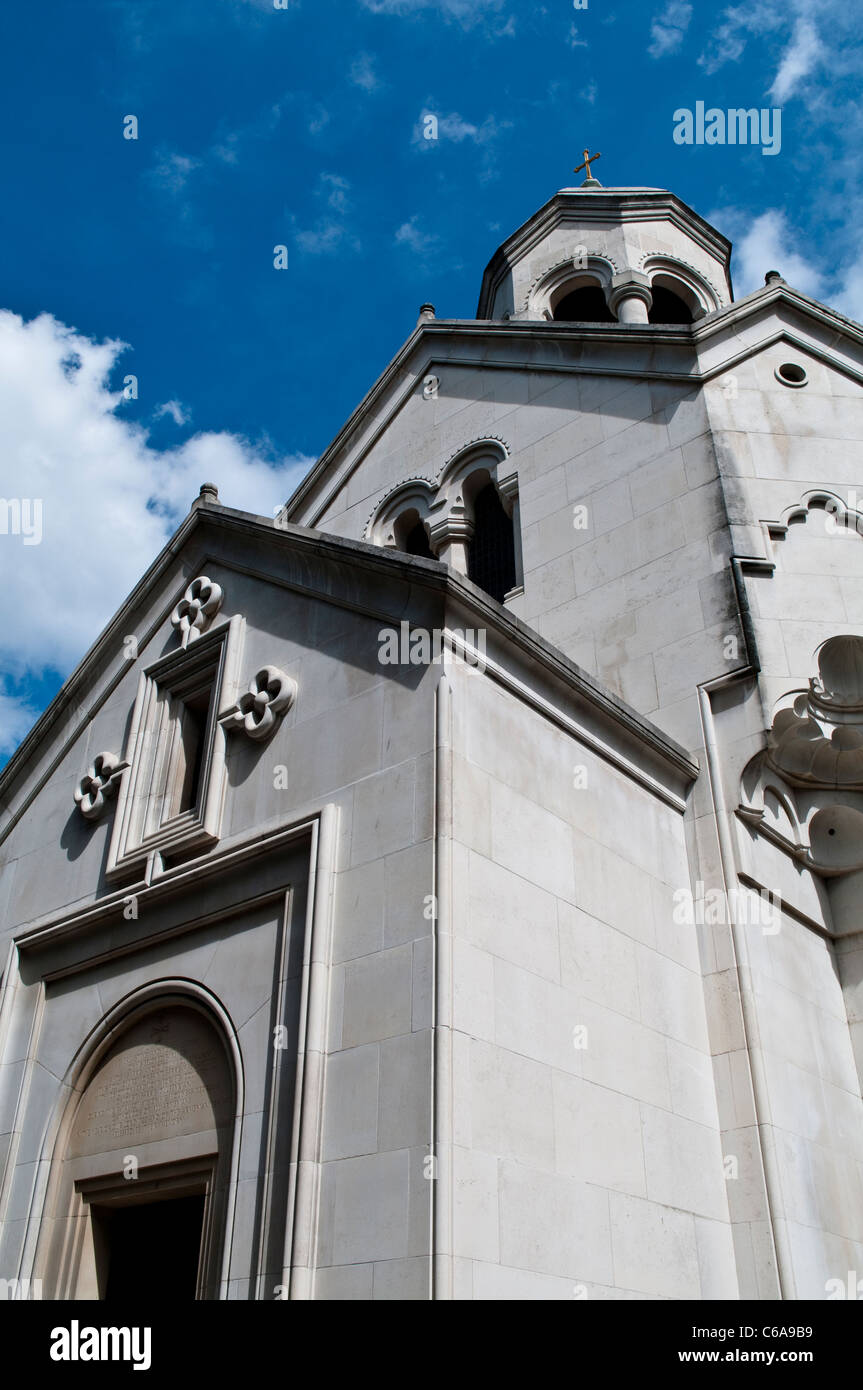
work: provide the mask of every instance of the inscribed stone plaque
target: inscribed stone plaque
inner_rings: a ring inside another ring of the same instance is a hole
[[[78,1110],[69,1145],[69,1156],[83,1156],[220,1128],[231,1119],[231,1086],[226,1056],[217,1034],[201,1015],[190,1009],[172,1008],[149,1014],[126,1031],[108,1053],[88,1085]]]

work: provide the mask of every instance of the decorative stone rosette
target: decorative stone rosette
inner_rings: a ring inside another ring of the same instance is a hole
[[[271,737],[296,698],[297,688],[296,682],[276,666],[266,665],[258,670],[252,679],[248,689],[230,709],[220,716],[220,721],[226,730],[242,732],[255,741],[262,741]]]
[[[129,765],[111,752],[103,752],[98,754],[75,790],[74,798],[81,815],[88,820],[97,820],[104,811],[107,801],[116,794],[122,771]]]
[[[204,631],[218,612],[223,600],[223,592],[220,586],[204,575],[195,578],[188,586],[183,597],[176,606],[171,617],[172,625],[179,631],[182,647],[186,646]]]

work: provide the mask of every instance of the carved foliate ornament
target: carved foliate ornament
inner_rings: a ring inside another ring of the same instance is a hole
[[[829,788],[863,788],[863,638],[855,635],[842,635],[830,639],[821,646],[818,658],[819,676],[811,679],[808,691],[797,696],[792,706],[777,712],[768,736],[768,761],[793,784]]]

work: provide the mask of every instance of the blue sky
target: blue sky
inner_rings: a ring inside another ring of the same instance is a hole
[[[282,10],[271,0],[51,0],[46,5],[6,6],[0,25],[5,76],[0,91],[4,139],[0,235],[0,497],[43,498],[42,541],[0,534],[0,579],[7,607],[0,642],[0,758],[10,753],[183,516],[202,481],[212,475],[227,503],[268,513],[286,497],[414,327],[419,304],[430,299],[441,318],[474,314],[482,270],[498,244],[558,188],[572,185],[585,143],[603,152],[595,173],[608,186],[644,184],[672,189],[734,239],[737,296],[757,287],[773,265],[799,288],[863,319],[861,9],[842,0],[760,0],[730,8],[681,0],[552,0],[290,0]],[[774,158],[753,147],[676,145],[672,113],[699,100],[716,107],[781,107],[783,145]],[[138,378],[138,400],[122,399],[123,380],[131,372]],[[425,114],[438,117],[438,140],[423,139]],[[288,270],[272,267],[276,244],[288,246]],[[138,118],[138,140],[122,138],[127,115]]]

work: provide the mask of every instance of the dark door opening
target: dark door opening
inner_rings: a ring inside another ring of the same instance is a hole
[[[158,1301],[194,1301],[196,1295],[204,1210],[204,1194],[123,1206],[94,1206],[93,1211],[100,1270],[99,1284],[104,1301],[127,1301],[131,1299]]]

